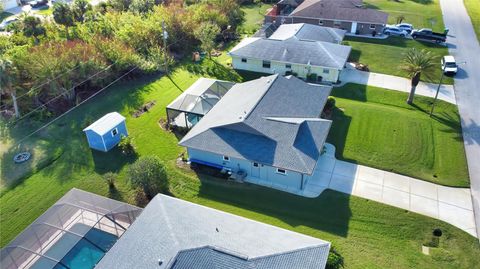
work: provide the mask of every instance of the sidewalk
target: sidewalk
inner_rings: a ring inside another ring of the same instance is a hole
[[[357,70],[348,64],[346,68],[343,70],[340,76],[341,84],[334,87],[342,86],[347,83],[354,83],[372,86],[405,92],[410,92],[410,80],[405,78],[377,73],[365,72]],[[438,84],[420,82],[416,90],[416,94],[434,98]],[[441,86],[438,98],[449,103],[456,104],[454,89],[453,85],[443,85]]]

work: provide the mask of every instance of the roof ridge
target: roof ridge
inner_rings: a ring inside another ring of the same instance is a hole
[[[272,86],[277,80],[280,76],[279,74],[274,74],[274,75],[263,77],[264,78],[274,77],[273,81],[268,80],[267,83],[269,83],[268,87],[261,96],[256,103],[251,109],[242,119],[242,121],[244,121],[249,118],[249,117],[253,111],[254,111],[264,98],[271,88]]]
[[[338,65],[340,65],[340,64],[335,57],[333,57],[329,50],[325,47],[325,43],[329,43],[327,42],[317,41],[318,45],[321,47],[328,57],[332,60]],[[340,45],[338,44],[333,44],[336,45]],[[331,44],[330,42],[329,44]]]

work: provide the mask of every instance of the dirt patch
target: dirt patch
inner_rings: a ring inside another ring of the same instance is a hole
[[[138,118],[139,117],[143,114],[149,111],[151,107],[153,107],[155,105],[156,101],[154,100],[155,101],[151,101],[143,105],[142,106],[141,108],[135,111],[132,115],[134,118]]]

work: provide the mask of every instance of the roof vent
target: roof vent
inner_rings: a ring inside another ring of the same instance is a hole
[[[158,263],[160,267],[163,263],[164,262],[160,259],[158,259]]]

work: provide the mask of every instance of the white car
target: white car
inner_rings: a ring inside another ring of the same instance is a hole
[[[399,23],[401,24],[397,24],[396,27],[407,32],[409,35],[413,30],[413,25],[408,23]]]
[[[383,33],[387,35],[394,35],[404,37],[405,37],[409,34],[406,31],[399,28],[395,26],[388,26],[384,28]]]
[[[444,56],[441,60],[441,64],[443,72],[446,74],[456,74],[458,70],[458,67],[454,57],[449,55],[448,56]]]

